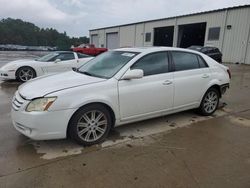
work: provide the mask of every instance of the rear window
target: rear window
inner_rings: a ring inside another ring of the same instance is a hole
[[[208,67],[207,63],[205,61],[202,57],[198,56],[197,57],[199,62],[200,68],[203,68]]]
[[[187,70],[196,69],[200,68],[198,60],[197,55],[191,53],[185,52],[172,52],[172,56],[175,67],[175,71],[180,71]]]

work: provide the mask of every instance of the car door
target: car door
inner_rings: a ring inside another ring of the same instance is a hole
[[[169,65],[168,52],[159,52],[146,55],[140,59],[133,65],[129,69],[141,69],[144,71],[144,75],[142,79],[123,80],[118,81],[119,100],[121,120],[127,120],[134,119],[146,116],[148,117],[171,110],[173,106],[173,74],[174,73],[170,72]]]
[[[174,66],[174,83],[175,81],[174,109],[189,107],[193,107],[199,105],[199,103],[204,94],[210,80],[210,75],[211,77],[210,71],[208,66],[204,60],[200,55],[192,53],[180,51],[172,51],[171,53],[172,57],[172,61]]]
[[[64,52],[62,53],[61,53],[53,59],[52,58],[51,62],[47,63],[47,67],[45,67],[47,73],[62,72],[67,71],[73,69],[71,68],[77,65],[77,60],[75,54],[72,52]]]

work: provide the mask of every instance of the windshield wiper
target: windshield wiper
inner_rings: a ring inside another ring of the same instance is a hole
[[[90,76],[94,76],[94,75],[88,72],[83,72],[83,74]]]
[[[95,75],[85,71],[81,71],[77,70],[76,72],[77,72],[90,76],[94,76],[95,78]]]
[[[94,74],[84,71],[79,71],[79,70],[78,68],[76,72],[78,72],[89,76],[101,78],[108,79],[107,77]]]

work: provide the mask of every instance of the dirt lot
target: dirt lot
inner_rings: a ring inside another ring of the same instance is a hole
[[[229,65],[232,72],[232,81],[230,90],[222,99],[221,108],[212,117],[200,117],[192,111],[184,112],[159,118],[118,127],[104,143],[100,145],[84,148],[69,140],[47,141],[33,141],[19,134],[12,126],[10,116],[10,101],[19,84],[15,82],[0,82],[0,187],[122,187],[188,187],[192,188],[199,187],[217,188],[228,187],[250,188],[250,66],[240,65]],[[6,58],[0,58],[0,66],[5,63]]]

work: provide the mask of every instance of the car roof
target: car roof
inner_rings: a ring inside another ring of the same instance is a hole
[[[120,48],[113,50],[116,51],[132,52],[143,53],[148,53],[160,51],[177,51],[190,52],[199,54],[201,53],[196,52],[193,50],[181,48],[173,47],[137,47],[133,48]]]

